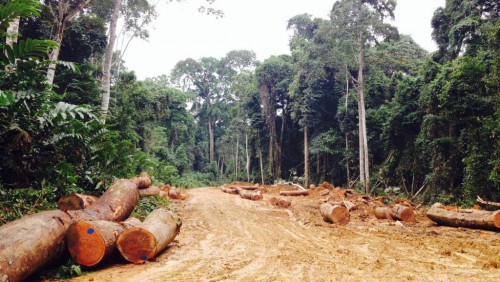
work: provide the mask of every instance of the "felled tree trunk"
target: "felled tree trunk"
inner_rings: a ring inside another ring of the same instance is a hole
[[[159,208],[150,213],[141,225],[129,229],[120,234],[117,240],[117,248],[125,259],[134,263],[142,263],[153,258],[165,249],[170,242],[172,242],[179,232],[180,231],[181,223],[180,219],[170,211],[163,208]]]
[[[140,197],[146,197],[160,195],[161,190],[162,191],[159,187],[155,186],[151,186],[149,187],[144,189],[140,189],[139,192]]]
[[[257,190],[260,188],[257,186],[236,186],[237,189],[250,190]]]
[[[481,197],[477,196],[477,200],[476,203],[484,209],[492,211],[500,210],[500,203],[488,201],[483,200]]]
[[[15,221],[6,224],[0,227],[0,281],[18,281],[22,280],[62,254],[65,248],[65,237],[67,230],[72,223],[83,220],[97,220],[120,221],[128,217],[139,200],[139,196],[136,184],[130,180],[122,179],[117,181],[92,205],[86,209],[66,212],[58,210],[46,211],[24,217]]]
[[[375,208],[375,215],[377,219],[386,219],[393,220],[392,215],[391,216],[392,209],[389,207],[379,207]]]
[[[483,229],[494,230],[500,230],[500,211],[488,212],[490,211],[474,211],[470,210],[464,211],[449,211],[445,209],[445,206],[439,203],[435,203],[427,213],[427,217],[440,225],[443,225],[455,227],[462,227]]]
[[[284,199],[273,197],[270,200],[271,204],[276,206],[284,208],[288,208],[291,204],[291,201]]]
[[[247,199],[255,201],[263,199],[263,196],[261,191],[260,190],[254,191],[250,191],[241,189],[237,189],[238,192],[241,198]]]
[[[415,221],[415,215],[413,209],[410,207],[405,206],[396,204],[393,208],[392,207],[391,214],[392,218],[402,221],[407,222],[411,222]]]
[[[130,228],[140,225],[141,221],[139,219],[131,217],[125,221],[118,223],[110,221],[99,220],[97,221],[79,221],[74,223],[70,226],[66,236],[66,240],[70,254],[78,264],[90,267],[95,265],[102,261],[106,257],[110,256],[116,249],[116,240],[121,233]]]
[[[152,180],[150,176],[145,172],[141,172],[138,177],[135,177],[130,180],[135,183],[139,189],[143,189],[147,188],[152,185]]]
[[[99,197],[89,195],[85,195],[76,193],[72,193],[64,196],[59,199],[58,204],[58,209],[63,211],[74,210],[78,210],[86,208],[93,204],[98,198]]]
[[[280,195],[285,196],[307,196],[309,195],[309,191],[307,190],[294,190],[290,191],[280,191]]]
[[[238,190],[235,189],[237,188],[229,188],[222,186],[220,187],[221,191],[222,191],[226,193],[233,194],[238,194]]]
[[[331,223],[333,223],[343,225],[347,224],[350,220],[350,214],[347,208],[343,206],[339,205],[332,205],[327,203],[323,203],[320,207],[320,211],[323,217],[324,221]]]

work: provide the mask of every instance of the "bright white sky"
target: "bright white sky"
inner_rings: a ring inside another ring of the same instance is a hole
[[[198,7],[206,4],[205,0],[188,0],[178,3],[160,4],[157,8],[159,16],[150,27],[150,37],[148,42],[134,39],[125,54],[126,67],[135,71],[139,79],[143,79],[169,73],[178,61],[188,58],[198,59],[204,57],[211,57],[220,58],[232,50],[253,50],[257,55],[257,59],[264,60],[272,55],[289,54],[288,44],[291,33],[286,30],[288,19],[298,14],[308,13],[316,17],[328,18],[328,14],[335,0],[216,0],[214,7],[223,10],[225,16],[219,19],[199,13]],[[410,34],[418,44],[428,51],[433,51],[437,48],[431,38],[432,29],[430,23],[434,11],[440,6],[444,6],[445,0],[398,0],[398,5],[395,13],[396,18],[394,23],[402,34]]]

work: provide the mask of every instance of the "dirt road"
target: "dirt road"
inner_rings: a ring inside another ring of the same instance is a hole
[[[245,200],[236,195],[226,194],[215,188],[200,188],[187,191],[189,199],[171,206],[184,219],[181,232],[172,246],[155,261],[140,265],[125,264],[111,267],[71,280],[73,281],[293,281],[500,281],[500,234],[494,232],[431,226],[430,224],[405,226],[383,221],[360,221],[353,218],[347,226],[337,226],[324,223],[319,214],[317,201],[308,200],[304,197],[293,199],[291,210],[271,206],[268,195],[261,201]]]

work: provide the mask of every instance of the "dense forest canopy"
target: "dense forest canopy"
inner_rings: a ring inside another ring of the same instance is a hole
[[[298,182],[306,186],[325,181],[379,195],[390,193],[429,202],[468,204],[478,196],[495,201],[500,201],[500,5],[497,1],[477,0],[447,0],[445,6],[436,10],[432,19],[433,36],[439,50],[429,54],[408,35],[400,34],[390,21],[394,16],[396,0],[333,0],[329,19],[314,18],[306,13],[289,19],[288,28],[293,34],[289,42],[290,52],[258,61],[252,50],[232,50],[223,57],[187,58],[178,62],[172,73],[140,81],[122,58],[128,44],[123,44],[115,51],[117,36],[123,42],[148,36],[148,25],[156,18],[155,2],[146,0],[45,0],[1,0],[0,5],[0,192],[3,198],[22,190],[34,197],[56,197],[71,192],[98,193],[117,177],[129,177],[146,170],[157,180],[185,187],[212,185],[225,181],[244,180],[269,184],[281,180]],[[222,17],[222,12],[213,8],[211,0],[200,11]],[[119,17],[126,24],[121,32],[116,25]]]

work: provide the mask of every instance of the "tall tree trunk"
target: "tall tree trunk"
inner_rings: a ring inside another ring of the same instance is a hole
[[[245,142],[246,160],[246,167],[247,182],[250,182],[250,159],[248,147],[248,135],[249,134],[245,133]]]
[[[362,36],[362,32],[358,32],[359,57],[358,80],[358,91],[360,106],[361,116],[360,122],[361,126],[360,131],[360,135],[362,135],[363,146],[363,150],[364,178],[363,180],[366,194],[370,194],[369,169],[369,160],[367,140],[366,119],[365,107],[364,98],[364,78],[363,74],[364,68],[363,40]]]
[[[122,4],[122,0],[114,0],[114,7],[112,16],[110,20],[109,35],[109,40],[106,52],[104,57],[103,64],[103,72],[101,84],[103,90],[102,94],[101,111],[101,116],[104,123],[109,107],[110,94],[111,82],[111,74],[112,60],[116,38],[116,33],[117,23],[119,16]]]
[[[304,128],[304,175],[305,179],[304,181],[304,185],[306,189],[309,187],[309,153],[308,134],[308,129],[307,124]]]
[[[236,147],[235,164],[235,176],[237,180],[238,177],[238,163],[239,147],[239,133],[237,133],[236,143]]]
[[[349,188],[350,181],[350,172],[349,163],[349,159],[348,155],[349,147],[348,133],[346,131],[345,135],[345,139],[346,147],[345,152],[346,150],[346,169],[347,183],[349,189],[350,187]]]
[[[19,31],[20,18],[18,17],[8,24],[10,25],[9,26],[7,30],[6,44],[12,47],[14,43],[16,43],[18,39],[18,29]]]
[[[349,160],[349,145],[348,132],[346,128],[345,129],[345,151],[346,167],[347,183],[349,189],[350,181]],[[345,108],[345,117],[347,117],[348,109],[349,88],[349,75],[348,70],[346,65],[345,73],[346,77],[346,89]]]
[[[64,32],[68,22],[69,22],[93,0],[77,0],[73,1],[76,6],[69,7],[69,0],[60,0],[55,3],[57,3],[57,14],[53,6],[50,3],[48,6],[57,24],[56,33],[54,37],[54,41],[58,43],[59,46],[53,50],[49,56],[49,60],[53,62],[49,65],[47,73],[47,79],[49,84],[52,85],[54,80],[55,73],[56,67],[55,61],[57,61],[59,56],[61,46]]]
[[[260,165],[261,179],[262,185],[265,185],[264,171],[263,158],[262,154],[262,150],[259,145],[259,153]]]
[[[211,118],[209,118],[208,121],[209,139],[209,162],[211,163],[213,162],[215,158],[214,149],[214,129],[213,127],[214,125]]]
[[[54,80],[55,75],[56,65],[55,61],[57,61],[59,56],[61,46],[64,32],[66,23],[65,21],[63,22],[59,22],[58,25],[57,32],[54,41],[58,43],[58,45],[49,55],[49,59],[51,62],[49,65],[47,73],[47,79],[49,84],[52,85]]]

